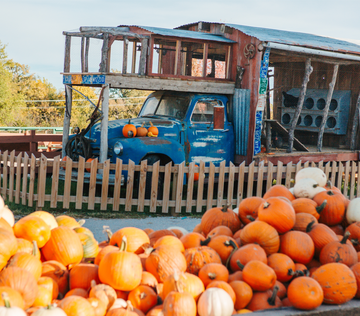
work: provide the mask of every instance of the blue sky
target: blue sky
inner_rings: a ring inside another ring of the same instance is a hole
[[[164,0],[145,1],[141,0],[126,1],[118,0],[35,0],[0,0],[0,41],[7,46],[6,50],[10,58],[20,63],[30,66],[30,71],[40,77],[47,78],[57,89],[63,89],[61,72],[63,68],[65,38],[62,34],[63,31],[77,31],[80,26],[116,26],[122,24],[154,26],[170,28],[197,21],[206,21],[223,22],[309,33],[338,38],[360,40],[360,30],[358,14],[360,10],[360,0],[354,0],[271,0],[224,0],[220,1],[206,0],[184,0],[180,1]]]

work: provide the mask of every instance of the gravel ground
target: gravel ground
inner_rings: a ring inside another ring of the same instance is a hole
[[[200,218],[182,217],[146,217],[148,218],[134,219],[107,219],[87,218],[85,223],[83,226],[90,229],[94,234],[97,241],[101,241],[106,240],[107,237],[103,234],[103,226],[109,226],[112,232],[114,232],[121,228],[126,227],[136,227],[141,229],[150,228],[156,230],[165,229],[172,226],[179,226],[184,228],[189,231],[192,231],[196,225],[200,223],[201,219]]]

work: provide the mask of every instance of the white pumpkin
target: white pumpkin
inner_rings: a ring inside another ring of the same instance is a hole
[[[201,316],[229,316],[233,314],[234,308],[234,304],[229,294],[224,290],[219,288],[210,288],[204,291],[201,295],[198,301],[198,314]]]
[[[39,309],[32,314],[32,316],[66,316],[67,314],[60,308],[55,305],[49,305],[49,306],[42,308]]]
[[[294,187],[290,188],[289,187],[289,191],[294,195]]]
[[[360,197],[359,197],[351,200],[347,208],[346,215],[347,222],[350,224],[360,221]]]
[[[172,227],[168,227],[167,230],[177,229],[181,231],[183,234],[183,235],[187,235],[189,232],[185,229],[183,227],[177,226],[170,226]]]
[[[325,174],[321,169],[314,167],[309,167],[302,169],[296,174],[295,179],[295,183],[302,179],[309,178],[314,179],[319,186],[321,187],[325,187],[327,180],[327,178]]]
[[[113,309],[122,308],[126,308],[128,304],[127,303],[124,299],[118,298],[117,298],[112,306],[110,307],[109,311]]]
[[[24,310],[18,307],[11,307],[9,302],[9,298],[6,292],[3,292],[1,296],[4,302],[4,305],[6,306],[1,306],[0,309],[0,316],[27,316],[27,315]]]
[[[317,182],[314,179],[310,178],[303,178],[305,179],[301,179],[295,183],[294,188],[294,194],[296,198],[307,198],[311,199],[318,193],[327,190],[324,188],[319,186]]]
[[[44,211],[36,211],[28,215],[35,216],[42,219],[49,225],[51,231],[54,228],[58,227],[58,224],[54,216],[48,212]]]
[[[15,220],[13,212],[5,205],[2,210],[2,213],[1,217],[5,219],[9,224],[12,228],[14,226]]]

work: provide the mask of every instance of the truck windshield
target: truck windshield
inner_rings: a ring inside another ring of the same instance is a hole
[[[186,96],[172,95],[153,95],[147,99],[139,115],[140,116],[154,116],[152,115],[160,116],[173,117],[178,119],[182,119],[185,117],[190,101],[190,97]]]

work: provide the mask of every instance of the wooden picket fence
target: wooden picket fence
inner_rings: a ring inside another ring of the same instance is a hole
[[[11,202],[41,208],[48,202],[50,208],[69,208],[71,202],[75,209],[126,211],[179,214],[180,213],[201,213],[214,206],[222,206],[226,204],[234,208],[238,206],[242,199],[249,196],[262,196],[266,190],[275,183],[281,183],[289,188],[293,186],[293,180],[297,171],[305,167],[314,166],[321,168],[334,185],[340,188],[349,199],[360,196],[360,190],[357,190],[359,180],[358,175],[360,168],[360,163],[355,161],[318,163],[309,162],[283,165],[280,161],[277,165],[261,162],[257,166],[254,162],[247,166],[243,163],[238,166],[232,165],[226,167],[224,161],[218,168],[212,164],[206,167],[204,161],[197,166],[192,162],[188,167],[184,163],[177,165],[168,164],[162,167],[157,163],[149,167],[144,160],[140,165],[136,165],[131,160],[126,166],[119,158],[115,165],[107,161],[99,164],[96,159],[89,163],[82,159],[74,163],[68,156],[65,162],[59,156],[52,159],[44,157],[38,158],[21,153],[16,156],[14,151],[10,153],[6,152],[0,153],[1,167],[1,179],[0,194]],[[158,185],[159,176],[162,180],[162,199],[159,198]],[[146,176],[152,177],[148,185],[152,189],[146,188]],[[122,181],[122,172],[127,171],[127,179]],[[198,181],[194,180],[198,173]]]

